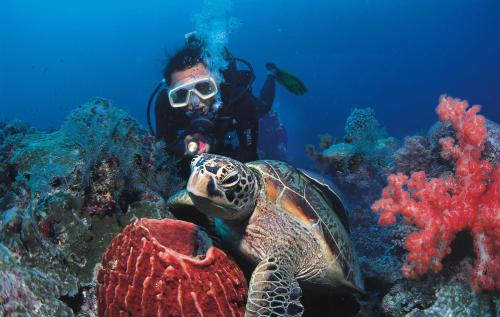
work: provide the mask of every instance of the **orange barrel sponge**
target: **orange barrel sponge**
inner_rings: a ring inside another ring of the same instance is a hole
[[[103,257],[102,266],[98,273],[97,297],[98,301],[98,313],[99,317],[110,316],[184,316],[188,317],[201,316],[244,316],[247,284],[241,269],[224,252],[212,245],[212,241],[205,232],[195,225],[187,222],[169,219],[160,220],[152,219],[142,219],[127,226],[122,233],[114,238]]]

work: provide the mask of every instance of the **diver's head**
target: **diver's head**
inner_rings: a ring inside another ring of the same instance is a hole
[[[218,87],[217,81],[208,68],[206,63],[202,57],[202,48],[199,46],[186,46],[175,54],[169,61],[164,70],[164,78],[169,88],[168,95],[171,106],[177,108],[184,108],[189,113],[194,113],[206,115],[211,111],[217,99]]]

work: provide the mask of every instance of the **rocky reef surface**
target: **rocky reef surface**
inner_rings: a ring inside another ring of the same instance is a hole
[[[161,144],[156,142],[133,118],[104,99],[92,99],[71,113],[58,131],[36,131],[18,122],[1,124],[0,130],[0,316],[56,316],[95,315],[95,298],[93,294],[93,284],[95,280],[95,269],[112,238],[128,224],[138,218],[163,218],[172,216],[165,207],[163,198],[174,192],[183,184],[177,177],[173,162],[165,155]]]
[[[434,276],[428,276],[418,281],[408,280],[403,280],[393,286],[390,290],[384,297],[381,305],[384,316],[397,317],[427,317],[458,316],[471,317],[475,316],[488,317],[498,316],[499,310],[499,296],[492,293],[477,292],[471,289],[469,285],[469,280],[472,268],[472,261],[468,258],[456,263],[442,274]]]

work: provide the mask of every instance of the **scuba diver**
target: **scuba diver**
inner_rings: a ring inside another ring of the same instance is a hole
[[[294,93],[300,95],[306,93],[306,87],[298,78],[270,63],[266,64],[268,74],[258,97],[254,96],[251,87],[255,77],[251,65],[245,60],[232,56],[226,48],[223,55],[228,64],[228,68],[217,70],[210,70],[204,56],[204,44],[191,33],[186,36],[186,45],[170,58],[164,69],[162,83],[157,86],[149,100],[147,115],[148,123],[151,131],[156,137],[165,141],[167,153],[180,161],[180,174],[186,177],[189,173],[189,162],[194,155],[206,152],[227,156],[243,162],[257,160],[258,125],[259,119],[270,111],[275,97],[275,80]],[[156,133],[153,133],[150,117],[150,106],[156,96],[155,109]],[[237,69],[237,62],[245,64],[249,70]]]

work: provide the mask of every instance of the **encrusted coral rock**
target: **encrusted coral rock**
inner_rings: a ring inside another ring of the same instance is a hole
[[[98,274],[98,308],[99,316],[203,316],[243,316],[247,289],[247,285],[243,274],[234,262],[219,249],[213,246],[207,234],[193,224],[177,220],[166,219],[162,220],[142,219],[127,226],[121,234],[114,238],[103,259],[101,268]]]
[[[474,265],[469,257],[451,267],[444,268],[443,274],[426,277],[418,281],[414,281],[402,280],[395,284],[384,297],[381,305],[384,316],[393,317],[434,317],[449,316],[472,317],[490,317],[497,316],[500,309],[500,300],[499,295],[492,292],[481,293],[475,291],[468,286],[468,280]]]
[[[58,278],[55,274],[32,267],[22,265],[13,253],[0,242],[0,316],[15,316],[36,317],[51,316],[72,317],[74,315],[70,307],[66,306],[59,297],[61,287],[57,282]]]
[[[94,269],[113,237],[136,218],[163,218],[171,216],[165,206],[163,198],[176,191],[181,182],[176,176],[176,171],[173,161],[166,155],[163,147],[137,121],[105,99],[94,99],[72,111],[60,129],[51,132],[32,129],[15,122],[10,124],[0,124],[0,258],[4,247],[8,253],[8,265],[5,259],[0,259],[0,316],[74,316],[73,309],[80,314],[84,311],[81,301],[94,283]],[[34,296],[36,300],[33,305],[29,299]],[[88,304],[90,310],[95,306]],[[24,299],[15,299],[18,295]]]
[[[381,128],[379,123],[375,116],[375,109],[369,108],[356,108],[352,110],[350,116],[347,118],[345,126],[345,137],[344,139],[355,145],[358,152],[366,154],[371,154],[374,149],[375,149],[377,140],[383,138],[386,133],[383,128]]]

